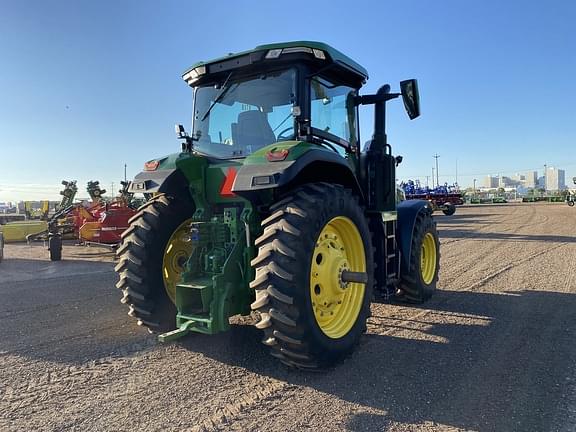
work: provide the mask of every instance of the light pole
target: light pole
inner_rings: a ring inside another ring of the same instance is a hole
[[[474,192],[474,197],[476,197],[476,183],[477,179],[473,179],[474,188],[473,186]]]
[[[437,154],[436,153],[433,157],[435,158],[436,162],[436,183],[438,187],[439,185],[439,180],[438,163],[438,158],[441,156]]]
[[[434,167],[432,167],[432,188],[434,188]]]
[[[455,179],[455,183],[457,186],[458,182],[458,161],[456,158],[456,162],[455,166],[456,170]]]

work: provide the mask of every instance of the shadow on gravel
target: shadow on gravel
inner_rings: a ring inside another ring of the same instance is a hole
[[[516,241],[521,242],[528,241],[562,243],[571,243],[576,242],[576,236],[544,235],[537,235],[489,232],[480,232],[472,230],[459,229],[449,230],[443,230],[439,229],[439,238],[452,238],[454,239],[463,238],[475,240],[485,240]]]
[[[439,223],[462,222],[468,222],[469,219],[473,219],[473,221],[480,219],[487,219],[497,216],[501,216],[501,213],[479,213],[455,214],[450,216],[439,213],[434,213],[434,218],[438,220]]]
[[[469,215],[456,215],[452,216],[445,216],[441,217],[433,216],[436,221],[439,229],[441,230],[443,226],[449,226],[461,224],[470,225],[485,225],[497,223],[495,219],[489,217],[493,215],[473,215],[473,217],[469,217]]]
[[[34,360],[48,361],[71,365],[82,365],[88,362],[97,362],[110,356],[129,355],[155,345],[155,340],[135,325],[133,319],[127,315],[127,307],[120,303],[121,293],[115,286],[117,277],[113,270],[114,263],[81,261],[65,261],[55,262],[20,259],[8,259],[1,263],[0,276],[0,354],[16,355]],[[30,276],[23,274],[20,266],[24,267]],[[21,279],[10,280],[11,275]]]
[[[202,353],[218,361],[282,380],[290,384],[308,387],[378,412],[374,414],[365,412],[351,413],[347,427],[352,431],[385,430],[391,423],[443,425],[477,431],[547,431],[563,398],[564,386],[576,360],[576,317],[576,295],[551,292],[519,290],[508,294],[497,294],[443,291],[425,307],[432,311],[414,320],[398,320],[393,326],[410,330],[382,336],[376,333],[390,329],[386,324],[371,326],[371,333],[367,334],[354,354],[338,367],[319,373],[307,373],[289,370],[267,355],[260,343],[261,333],[251,326],[234,326],[230,333],[214,337],[192,336],[179,343],[185,348]],[[374,323],[391,320],[384,316],[374,316],[370,321]]]

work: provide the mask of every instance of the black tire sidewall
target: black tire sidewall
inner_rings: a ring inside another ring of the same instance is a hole
[[[55,235],[50,237],[48,242],[48,246],[50,258],[51,261],[57,261],[61,260],[62,252],[62,239],[60,235]]]
[[[443,210],[442,210],[445,215],[452,215],[455,213],[456,209],[455,205],[452,203],[448,202],[444,204],[445,209]]]
[[[163,260],[168,242],[174,232],[181,224],[193,215],[182,212],[175,212],[175,215],[163,215],[160,222],[160,226],[154,235],[154,239],[151,245],[147,245],[150,253],[149,255],[147,272],[149,273],[150,281],[151,286],[159,287],[154,292],[157,300],[161,297],[173,305],[166,291],[163,275]]]
[[[424,292],[430,295],[432,293],[436,290],[436,283],[438,276],[440,253],[439,239],[432,217],[428,216],[423,219],[423,222],[420,227],[415,227],[415,237],[413,247],[415,247],[413,255],[415,261],[413,265],[417,271],[417,281]],[[420,266],[422,251],[422,246],[424,239],[429,232],[434,239],[436,252],[435,271],[431,282],[428,285],[423,279],[422,272]]]
[[[297,274],[297,285],[304,287],[301,299],[303,301],[305,328],[310,330],[311,345],[318,354],[327,353],[335,355],[347,353],[354,345],[358,339],[360,334],[365,331],[365,321],[369,312],[372,295],[372,288],[374,279],[372,246],[370,240],[371,236],[366,218],[362,210],[351,195],[349,200],[339,199],[330,205],[325,202],[318,204],[321,209],[311,229],[301,237],[306,251],[302,266],[302,271]],[[327,223],[334,218],[340,216],[350,218],[358,230],[362,239],[365,252],[366,268],[368,275],[368,283],[365,287],[364,298],[356,321],[347,334],[340,338],[336,339],[327,336],[320,328],[315,318],[310,291],[310,279],[311,265],[317,239]]]
[[[192,213],[191,206],[180,200],[168,196],[170,204],[167,208],[160,212],[158,228],[154,230],[152,237],[152,241],[146,245],[148,256],[146,262],[146,277],[150,279],[147,283],[150,288],[149,296],[149,300],[155,302],[155,313],[165,322],[169,324],[160,331],[176,329],[176,320],[177,308],[168,295],[164,282],[163,273],[163,261],[167,245],[170,238],[174,232],[183,222],[192,217]]]
[[[122,251],[119,257],[120,263],[127,263],[125,267],[119,271],[120,281],[123,281],[124,269],[127,269],[143,281],[130,287],[130,277],[127,278],[129,284],[124,287],[124,293],[130,295],[130,290],[138,292],[145,300],[132,298],[129,305],[139,306],[150,311],[152,315],[140,317],[136,312],[135,318],[157,323],[153,326],[148,326],[150,331],[161,333],[176,329],[176,321],[177,309],[167,293],[163,276],[163,260],[168,241],[178,227],[185,221],[192,217],[194,210],[193,204],[188,200],[175,198],[163,194],[152,198],[140,208],[137,214],[131,221],[129,230],[134,231],[122,241],[137,246],[123,247],[118,248]],[[142,261],[137,267],[128,259],[122,258],[125,253],[133,253]]]

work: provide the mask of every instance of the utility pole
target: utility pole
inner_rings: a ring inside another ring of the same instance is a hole
[[[437,154],[436,153],[433,157],[435,158],[436,162],[436,183],[438,187],[439,185],[439,180],[438,163],[438,158],[441,156]]]
[[[434,167],[432,167],[432,188],[434,188]]]
[[[429,185],[429,176],[426,176],[426,186],[428,189]]]
[[[127,179],[126,171],[127,167],[127,164],[124,164],[124,180],[126,183]]]
[[[111,182],[111,196],[114,197],[114,182]]]
[[[473,186],[474,192],[474,198],[476,195],[476,183],[477,179],[473,179],[474,188]]]
[[[547,191],[547,164],[544,164],[544,190]]]
[[[456,169],[455,182],[457,185],[458,181],[458,161],[456,158]]]

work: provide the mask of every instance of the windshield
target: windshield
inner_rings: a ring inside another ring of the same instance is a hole
[[[234,75],[229,75],[221,85],[202,87],[197,88],[195,92],[193,136],[197,139],[194,147],[201,152],[221,158],[235,158],[244,157],[260,148],[275,142],[294,138],[294,120],[292,109],[295,103],[295,93],[296,71],[291,69],[278,72],[274,72],[245,79],[234,79]]]

